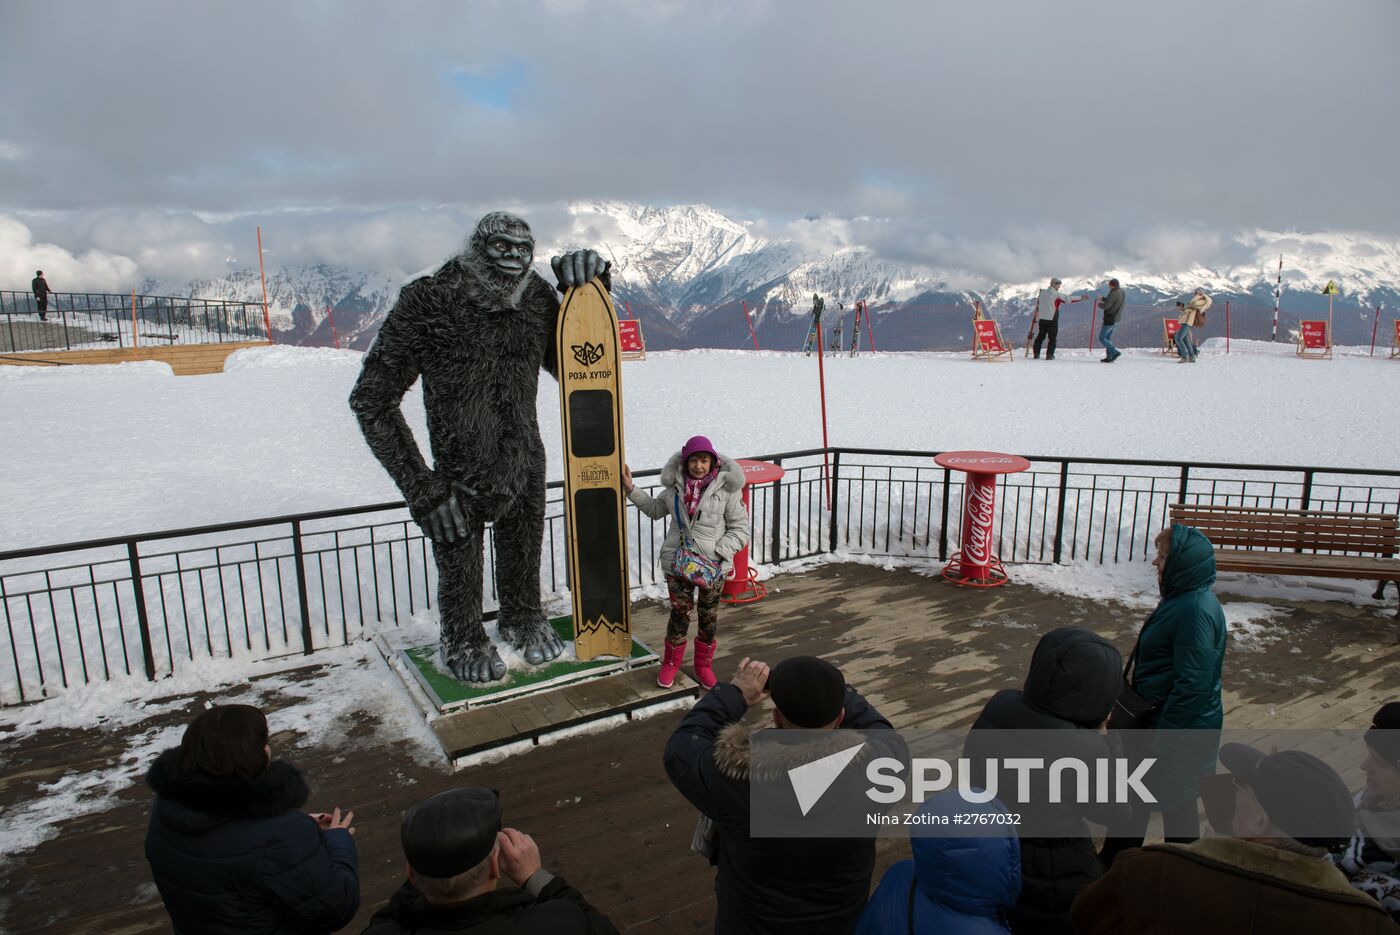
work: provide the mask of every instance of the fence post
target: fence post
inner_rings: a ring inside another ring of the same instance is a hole
[[[1184,504],[1186,498],[1189,479],[1189,466],[1184,463],[1181,467],[1177,502]]]
[[[948,542],[947,531],[949,513],[950,497],[951,470],[945,467],[944,471],[939,547],[939,561],[947,561],[947,546]]]
[[[1054,534],[1052,557],[1053,563],[1060,564],[1062,556],[1062,537],[1067,489],[1068,469],[1068,461],[1062,460],[1060,464],[1060,473],[1057,511]]]
[[[301,629],[305,655],[309,655],[313,652],[308,595],[300,521],[295,519],[291,522],[294,549]]]
[[[14,352],[19,350],[15,340],[13,326],[13,319],[10,311],[5,311],[9,336],[9,351]],[[0,310],[3,310],[3,297],[0,297]],[[18,301],[16,298],[15,303],[17,311]]]
[[[782,490],[783,486],[780,480],[773,485],[772,504],[772,512],[770,558],[770,563],[776,563],[781,561],[780,545],[781,541]],[[775,459],[774,463],[778,466],[782,465],[781,459]]]
[[[1377,335],[1377,331],[1380,315],[1381,308],[1378,305],[1375,309],[1373,325],[1373,333],[1369,357],[1370,356],[1374,356],[1375,344]]]
[[[1094,327],[1096,320],[1098,297],[1095,295],[1091,308],[1091,321],[1089,329],[1088,349],[1091,353],[1094,348]]]
[[[1301,509],[1306,510],[1310,509],[1310,504],[1314,472],[1310,469],[1304,471],[1303,488],[1301,498]]]
[[[1226,349],[1227,355],[1230,351],[1231,321],[1231,310],[1230,301],[1227,300],[1225,309],[1226,327],[1225,335],[1226,339]]]
[[[128,558],[136,607],[138,626],[146,675],[148,680],[155,681],[155,668],[148,613],[145,600],[138,553],[135,540],[127,540]]]
[[[65,344],[65,350],[71,350],[71,344],[69,334],[69,325],[67,316],[61,308],[57,308],[58,302],[57,297],[55,300],[56,309],[60,315]]]
[[[837,515],[838,505],[840,452],[838,448],[833,457],[830,479],[830,523],[828,552],[835,552],[837,544]]]

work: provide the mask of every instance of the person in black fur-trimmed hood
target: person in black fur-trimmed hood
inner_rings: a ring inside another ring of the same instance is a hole
[[[287,761],[272,760],[266,718],[257,707],[229,704],[204,710],[186,729],[180,746],[160,753],[147,775],[147,783],[157,794],[145,842],[146,857],[175,931],[185,933],[322,933],[337,931],[350,922],[359,907],[359,888],[352,822],[353,813],[309,814],[301,810],[310,792],[300,772]]]
[[[664,767],[673,784],[702,814],[698,848],[717,866],[715,931],[724,935],[775,935],[779,933],[841,935],[855,930],[869,895],[875,856],[874,837],[754,837],[750,835],[750,782],[775,778],[752,772],[750,727],[741,722],[747,710],[772,694],[774,728],[833,731],[832,748],[851,747],[851,739],[837,736],[844,729],[890,732],[890,746],[907,756],[889,721],[849,685],[837,666],[813,656],[789,657],[771,669],[765,663],[743,659],[732,682],[720,682],[693,707],[669,739],[664,754]],[[809,743],[802,752],[805,763],[824,754]],[[868,760],[873,744],[866,744],[856,760]],[[865,771],[852,769],[842,775],[863,776]],[[762,771],[779,765],[765,760]],[[843,797],[833,794],[823,797],[829,802]]]

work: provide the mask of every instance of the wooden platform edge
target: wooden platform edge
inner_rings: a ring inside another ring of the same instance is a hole
[[[656,684],[654,670],[643,669],[624,672],[591,681],[576,683],[542,695],[535,695],[482,708],[456,712],[433,719],[429,725],[454,767],[463,768],[481,756],[512,746],[527,749],[547,743],[552,736],[615,718],[629,721],[692,703],[699,696],[700,686],[683,674],[679,674],[674,685],[669,690]],[[615,699],[584,710],[573,706],[579,713],[543,725],[518,727],[511,720],[516,708],[532,708],[541,697],[557,699],[567,703],[570,695],[590,690],[599,685],[616,685],[621,691],[611,693]],[[477,730],[465,731],[468,720],[474,720]]]
[[[554,690],[538,692],[484,706],[441,713],[414,673],[407,669],[398,650],[391,648],[382,635],[376,635],[372,641],[384,666],[397,677],[437,739],[448,761],[457,769],[471,764],[469,760],[513,746],[534,748],[554,735],[611,718],[638,719],[698,698],[701,687],[684,673],[678,673],[675,684],[668,690],[656,684],[654,667],[646,666],[611,671],[560,686]],[[523,716],[527,708],[537,715],[536,703],[543,699],[557,699],[563,708],[576,712],[544,724],[521,727],[516,725],[532,719]],[[592,706],[580,696],[601,693],[611,695],[614,700]],[[600,693],[599,686],[617,686]],[[469,722],[474,729],[469,733],[464,730]],[[582,709],[576,701],[585,701]]]
[[[176,376],[222,372],[227,357],[241,349],[272,346],[268,341],[252,342],[215,342],[204,344],[87,349],[7,352],[0,356],[0,364],[23,366],[97,365],[152,360],[168,364]]]

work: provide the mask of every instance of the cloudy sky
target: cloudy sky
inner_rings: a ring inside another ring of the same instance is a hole
[[[257,260],[251,230],[258,223],[280,259],[419,269],[448,252],[483,208],[515,207],[542,221],[569,199],[617,199],[660,205],[705,203],[770,233],[828,228],[833,242],[853,235],[891,260],[1023,272],[1051,262],[1111,265],[1126,257],[1161,256],[1164,265],[1219,262],[1239,231],[1364,231],[1390,241],[1400,234],[1400,96],[1395,68],[1400,12],[1395,0],[1174,0],[1170,3],[1054,2],[579,2],[169,2],[86,0],[4,1],[0,3],[0,272],[8,288],[44,263],[70,286],[99,287],[138,275],[206,275]]]

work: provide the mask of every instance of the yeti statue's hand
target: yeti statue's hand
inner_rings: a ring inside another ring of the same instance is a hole
[[[605,272],[611,265],[595,251],[589,249],[551,258],[551,265],[557,280],[560,291],[585,284]]]
[[[452,544],[467,537],[467,518],[470,508],[470,502],[476,495],[476,490],[455,481],[451,485],[451,495],[426,515],[420,525],[434,542],[444,542]]]

